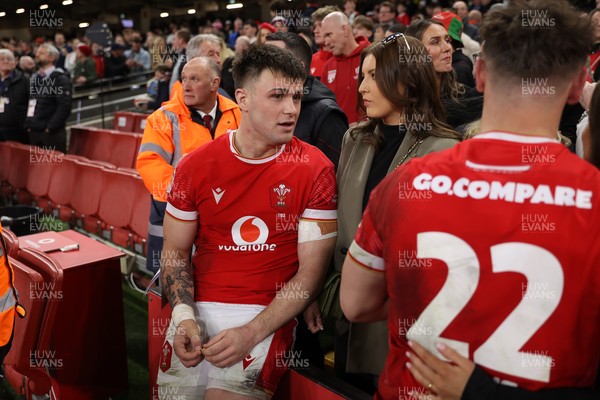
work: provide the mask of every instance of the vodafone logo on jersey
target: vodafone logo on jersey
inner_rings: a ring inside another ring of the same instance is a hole
[[[254,252],[269,251],[274,251],[277,245],[273,244],[268,244],[267,242],[269,235],[269,229],[266,223],[261,218],[254,216],[245,216],[240,218],[232,224],[231,234],[235,246],[227,245],[219,245],[219,250],[228,251]]]

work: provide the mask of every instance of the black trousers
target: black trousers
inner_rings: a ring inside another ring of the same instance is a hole
[[[56,131],[51,133],[47,133],[43,131],[28,130],[29,143],[32,145],[42,147],[47,149],[54,150],[66,153],[66,128],[61,128]]]

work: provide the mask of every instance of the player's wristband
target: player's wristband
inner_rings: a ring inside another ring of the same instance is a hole
[[[194,310],[191,306],[184,304],[178,304],[173,308],[172,313],[172,320],[175,326],[178,327],[182,321],[187,320],[192,320],[195,322]]]

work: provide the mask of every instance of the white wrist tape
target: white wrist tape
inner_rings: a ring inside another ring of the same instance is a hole
[[[338,236],[337,235],[337,231],[333,232],[323,235],[320,227],[318,221],[300,220],[298,226],[298,243],[321,240]]]
[[[189,319],[195,321],[194,309],[190,306],[185,304],[178,304],[173,308],[172,313],[172,320],[175,326],[178,327],[182,321]]]

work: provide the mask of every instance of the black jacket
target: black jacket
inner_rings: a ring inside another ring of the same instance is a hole
[[[458,49],[452,53],[452,66],[456,74],[456,77],[459,82],[471,88],[475,88],[475,80],[473,74],[473,64],[471,60],[459,49]]]
[[[126,60],[125,56],[116,57],[110,53],[109,57],[105,57],[105,78],[108,78],[118,76],[126,76],[129,72],[129,68],[126,64]]]
[[[72,84],[69,76],[61,69],[57,68],[49,77],[42,78],[35,74],[31,77],[30,99],[36,99],[35,113],[33,117],[27,117],[25,123],[25,128],[35,131],[43,131],[47,128],[51,133],[66,127],[66,122],[71,113]]]
[[[343,136],[348,128],[348,122],[346,116],[337,103],[333,92],[321,82],[310,75],[304,83],[304,94],[301,103],[301,110],[295,130],[294,135],[300,139],[320,149],[333,163],[336,168],[338,164]]]
[[[15,70],[13,76],[0,83],[0,96],[9,99],[8,104],[4,104],[4,112],[0,113],[0,140],[14,140],[24,143],[28,142],[24,133],[24,126],[28,104],[29,96],[29,76],[19,70]]]

